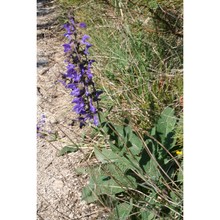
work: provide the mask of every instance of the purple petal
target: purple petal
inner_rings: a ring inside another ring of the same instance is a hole
[[[62,84],[65,88],[67,86],[65,82],[66,81],[60,80],[57,81],[61,83],[62,83]]]
[[[73,83],[69,83],[67,86],[67,88],[69,88],[73,90],[77,88],[77,86]]]
[[[81,103],[77,103],[74,107],[73,110],[78,114],[85,114],[86,113],[85,109],[85,105],[84,102],[79,102]]]
[[[82,21],[79,25],[80,28],[86,28],[86,24],[83,22]]]
[[[74,26],[75,24],[73,17],[72,19],[71,17],[70,21]]]
[[[72,90],[71,95],[75,96],[79,96],[81,94],[81,90],[78,88],[74,88],[76,89]]]
[[[67,23],[63,25],[63,28],[65,28],[67,32],[70,31],[70,25],[71,24]]]
[[[92,72],[91,74],[91,69],[89,67],[86,73],[89,80],[91,80],[93,76]]]
[[[90,103],[89,104],[90,108],[90,112],[95,113],[97,112],[96,108],[93,106],[92,101],[90,98]]]
[[[76,103],[76,104],[80,103],[84,103],[84,99],[82,97],[79,97],[75,98],[72,102],[72,103]]]
[[[63,44],[64,50],[65,53],[69,51],[71,51],[71,47],[70,44]]]
[[[84,44],[86,40],[90,38],[90,36],[89,35],[85,35],[82,37],[82,41]]]
[[[99,122],[98,116],[96,115],[93,116],[94,124],[94,125],[98,126]]]

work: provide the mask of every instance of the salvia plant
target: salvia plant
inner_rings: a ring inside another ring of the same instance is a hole
[[[86,28],[86,23],[77,23],[72,16],[67,23],[63,26],[67,32],[64,35],[69,41],[63,45],[66,56],[67,70],[63,77],[63,83],[67,88],[71,90],[74,105],[73,110],[78,116],[76,120],[79,121],[81,127],[85,126],[89,121],[96,125],[93,132],[99,132],[104,139],[103,143],[108,143],[104,147],[99,145],[94,147],[94,155],[100,163],[96,166],[76,169],[77,173],[88,173],[90,177],[89,184],[82,189],[82,199],[89,203],[98,202],[113,209],[109,216],[109,220],[118,219],[122,220],[131,219],[149,220],[158,219],[177,219],[181,220],[183,217],[183,198],[182,194],[183,182],[183,160],[181,152],[182,148],[177,141],[176,134],[176,127],[180,122],[176,116],[173,108],[167,107],[162,111],[159,118],[151,129],[147,129],[143,134],[133,129],[129,124],[129,120],[125,119],[124,125],[116,125],[108,120],[104,114],[100,115],[100,110],[98,106],[99,97],[102,91],[96,89],[93,79],[92,64],[96,61],[89,58],[89,50],[92,45],[89,41],[89,36],[82,33],[82,29]],[[77,151],[79,147],[73,146],[67,146],[61,150],[60,155]]]
[[[75,21],[74,17],[70,17],[69,21],[63,25],[63,26],[66,31],[67,32],[63,35],[68,39],[68,43],[63,44],[65,56],[68,58],[64,61],[68,64],[66,65],[67,71],[63,75],[64,83],[65,87],[71,90],[70,94],[74,97],[72,103],[74,103],[73,111],[78,114],[78,118],[75,120],[80,122],[80,128],[86,125],[88,121],[92,122],[96,127],[99,123],[98,112],[99,111],[98,106],[99,97],[102,91],[96,90],[95,85],[93,80],[92,65],[96,60],[89,59],[89,49],[93,45],[88,41],[91,36],[82,33],[78,30],[86,28],[86,23],[79,23]]]

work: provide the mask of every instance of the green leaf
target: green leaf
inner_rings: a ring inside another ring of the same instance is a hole
[[[146,220],[153,220],[155,218],[155,214],[149,210],[141,212],[141,219]]]
[[[101,150],[97,148],[95,148],[94,151],[95,154],[97,159],[101,162],[107,164],[114,163],[118,163],[120,164],[120,168],[122,167],[126,167],[126,171],[128,169],[135,169],[139,168],[137,158],[130,154],[131,155],[127,155],[127,157],[122,156],[124,155],[119,155],[119,154],[114,152],[110,149],[103,149]],[[113,166],[115,166],[114,164]],[[138,158],[139,160],[139,157]]]
[[[91,186],[87,186],[83,188],[82,191],[82,199],[86,201],[87,203],[91,203],[96,201],[98,199],[96,195],[95,197],[95,195],[92,191],[90,187]]]
[[[116,219],[125,220],[129,219],[129,216],[133,208],[133,205],[130,203],[131,204],[124,202],[122,203],[121,203],[117,205],[116,206],[113,211],[113,214]]]
[[[88,172],[90,176],[90,181],[88,186],[92,189],[94,189],[96,195],[104,195],[102,194],[113,195],[126,191],[129,188],[137,188],[137,184],[135,178],[130,176],[125,175],[125,171],[126,171],[128,166],[123,163],[110,163],[104,164],[98,167],[88,169]]]
[[[106,135],[109,135],[109,141],[111,149],[115,152],[120,152],[124,145],[124,141],[122,137],[124,137],[124,130],[123,132],[124,126],[115,125],[115,126],[111,123],[107,122],[103,122],[101,125],[102,129],[101,131]]]
[[[155,215],[155,214],[151,212],[148,216],[148,220],[150,220],[154,219]]]
[[[149,155],[146,151],[147,150],[143,150],[142,155],[142,156],[139,162],[140,166],[148,176],[154,180],[157,180],[160,176],[159,168],[158,168],[156,163]]]
[[[120,137],[124,137],[124,126],[115,125],[114,128],[115,128],[114,133],[118,135]]]
[[[97,185],[96,186],[96,191],[97,195],[104,195],[102,194],[110,195],[114,195],[118,193],[124,192],[126,189],[122,187],[118,181],[109,176],[99,176],[95,181]]]
[[[150,136],[154,136],[156,133],[156,127],[153,127],[151,130],[150,134],[152,135]]]
[[[94,150],[95,155],[98,160],[103,163],[107,163],[119,161],[121,158],[121,157],[110,149],[104,149],[100,150],[99,148],[95,147]]]
[[[176,194],[172,191],[170,192],[170,196],[173,202],[178,203],[179,201],[179,199]]]
[[[132,133],[130,133],[128,141],[130,142],[131,147],[129,149],[134,156],[135,154],[135,156],[140,154],[143,149],[143,144],[140,138],[132,131],[130,132]]]
[[[156,130],[160,138],[161,143],[168,149],[171,149],[175,144],[175,139],[173,130],[174,130],[176,122],[176,117],[174,114],[174,109],[170,108],[171,107],[166,107],[162,113],[158,121],[156,126]]]
[[[156,127],[157,131],[157,132],[161,133],[161,136],[165,137],[171,132],[172,132],[175,127],[176,122],[176,118],[174,114],[174,109],[170,108],[171,107],[166,107],[162,113],[161,114],[160,119],[159,119]]]
[[[159,179],[160,175],[159,168],[157,166],[156,162],[152,159],[150,159],[150,160],[147,164],[143,166],[145,171],[149,176],[151,179],[155,181]]]
[[[77,147],[73,147],[73,145],[68,145],[70,146],[66,146],[62,148],[59,152],[58,156],[62,156],[69,153],[78,151],[79,148]]]
[[[177,175],[177,180],[182,183],[183,181],[183,172],[181,171],[179,171]]]

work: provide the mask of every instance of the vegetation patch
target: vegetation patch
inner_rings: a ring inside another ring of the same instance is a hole
[[[93,146],[91,156],[97,160],[97,164],[80,168],[76,172],[89,174],[90,179],[88,185],[83,188],[82,199],[89,203],[96,203],[110,208],[109,219],[138,219],[142,220],[165,219],[183,219],[183,30],[183,1],[144,0],[102,0],[81,1],[73,0],[57,0],[61,10],[59,21],[64,25],[65,36],[70,40],[64,43],[64,51],[68,58],[67,71],[64,75],[62,83],[69,89],[73,99],[73,109],[78,115],[76,122],[81,126],[91,126],[90,144]],[[60,155],[77,151],[80,146],[70,144],[61,151]]]

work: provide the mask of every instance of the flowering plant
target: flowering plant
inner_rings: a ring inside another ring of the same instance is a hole
[[[96,106],[98,105],[99,95],[103,92],[96,90],[93,80],[92,65],[95,61],[88,58],[89,52],[89,48],[93,46],[88,42],[89,36],[85,34],[85,36],[78,32],[78,28],[86,28],[86,23],[77,23],[72,16],[67,23],[62,26],[66,29],[66,33],[63,35],[68,39],[68,43],[63,44],[65,55],[66,53],[67,58],[65,61],[67,64],[67,70],[65,74],[63,74],[64,84],[67,88],[71,89],[71,94],[74,98],[72,102],[74,104],[73,111],[77,113],[78,117],[77,119],[80,123],[80,129],[84,126],[88,120],[93,122],[93,124],[97,126],[99,124],[98,113],[98,109]]]

